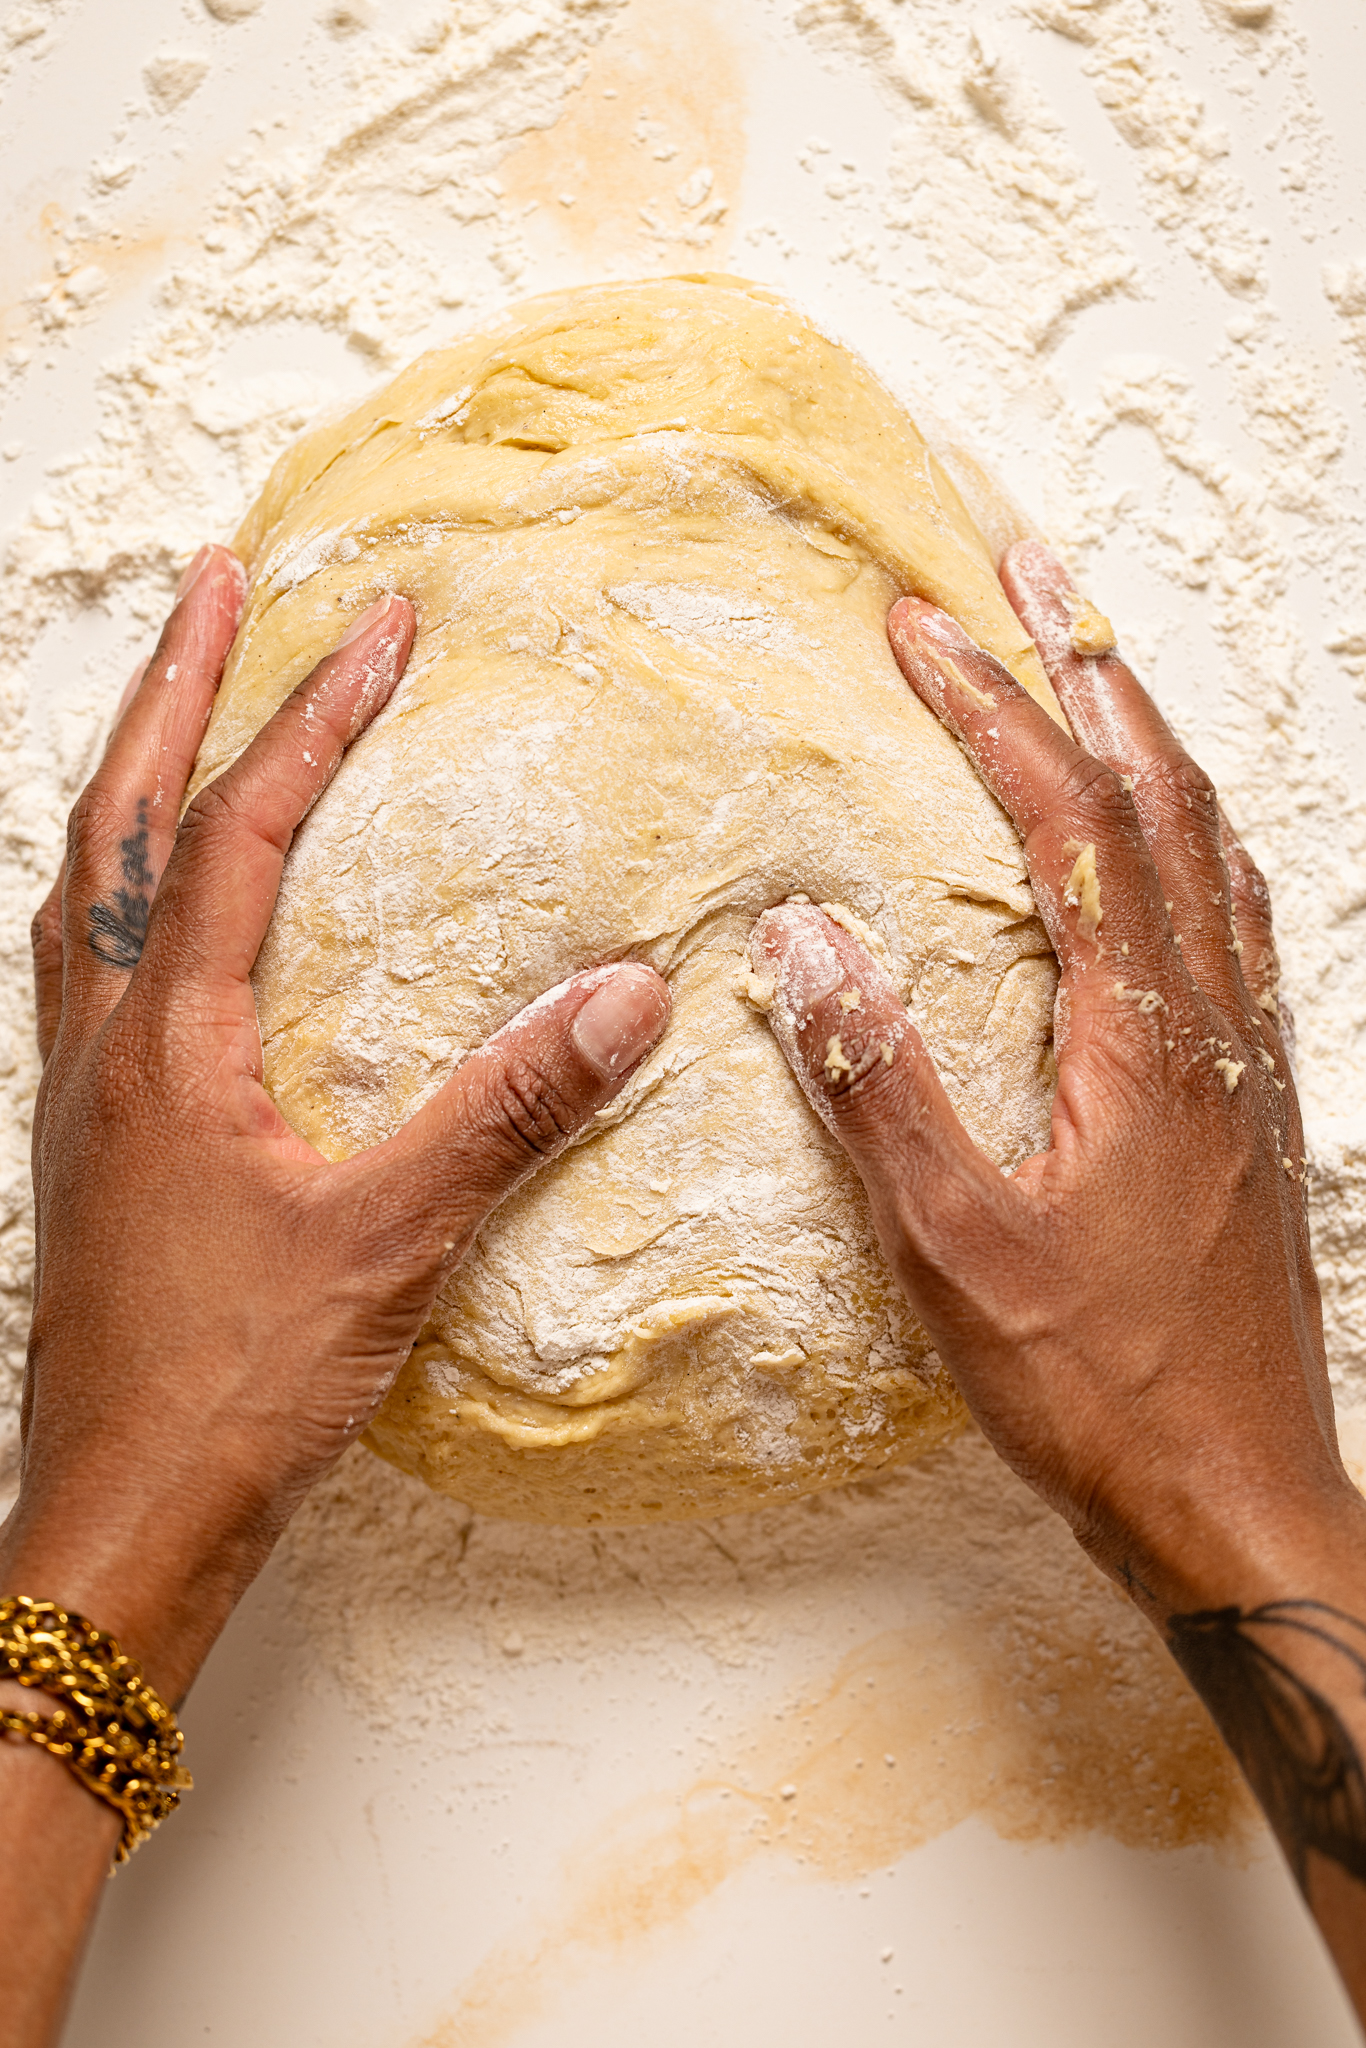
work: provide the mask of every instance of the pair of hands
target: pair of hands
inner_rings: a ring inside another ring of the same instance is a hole
[[[395,689],[413,638],[412,608],[396,597],[368,612],[232,766],[177,816],[246,588],[229,552],[206,548],[191,566],[161,640],[72,819],[67,868],[34,925],[43,1075],[35,1137],[39,1261],[21,1495],[0,1547],[4,1584],[72,1605],[120,1637],[166,1695],[178,1697],[300,1498],[372,1418],[447,1275],[490,1210],[606,1103],[667,1024],[666,985],[631,963],[578,974],[513,1020],[387,1143],[338,1166],[294,1135],[265,1093],[250,977],[292,837],[347,748]],[[798,1079],[863,1176],[887,1258],[988,1438],[1155,1617],[1211,1599],[1253,1600],[1276,1581],[1290,1535],[1352,1516],[1358,1504],[1337,1458],[1305,1218],[1302,1135],[1275,1002],[1275,961],[1265,885],[1221,819],[1214,795],[1121,660],[1073,652],[1071,584],[1048,551],[1025,542],[1007,556],[1002,577],[1082,744],[1073,741],[941,612],[914,599],[893,608],[890,641],[909,683],[950,727],[1016,824],[1061,971],[1052,1147],[1006,1180],[969,1141],[898,998],[869,953],[811,906],[766,912],[754,938],[778,984],[774,1024]],[[826,1065],[837,1034],[848,1065]]]

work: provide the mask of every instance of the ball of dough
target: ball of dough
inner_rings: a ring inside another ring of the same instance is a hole
[[[907,416],[861,362],[770,293],[732,278],[696,277],[568,291],[523,305],[499,327],[423,357],[346,417],[313,430],[282,459],[237,539],[253,588],[196,770],[198,783],[225,766],[362,608],[389,590],[411,597],[420,623],[406,678],[299,832],[255,978],[268,1086],[292,1124],[328,1157],[347,1156],[390,1133],[523,1004],[582,965],[632,956],[669,978],[675,1003],[669,1033],[587,1134],[499,1209],[444,1292],[367,1439],[385,1458],[482,1510],[527,1520],[618,1523],[718,1514],[844,1482],[931,1448],[962,1425],[959,1400],[881,1260],[860,1182],[807,1105],[747,988],[746,937],[762,909],[797,893],[861,920],[904,994],[968,1129],[1006,1167],[1047,1142],[1055,970],[1013,829],[949,737],[899,677],[884,635],[888,605],[909,589],[947,608],[1057,714],[1046,680],[959,495]]]

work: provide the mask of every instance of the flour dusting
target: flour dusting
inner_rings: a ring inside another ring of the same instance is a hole
[[[1272,882],[1315,1167],[1311,1188],[1336,1392],[1346,1414],[1366,1399],[1366,1148],[1359,1129],[1366,1008],[1366,813],[1349,755],[1366,668],[1366,532],[1347,454],[1366,376],[1366,251],[1334,223],[1340,168],[1294,11],[1153,0],[1007,0],[970,12],[951,0],[752,0],[792,61],[876,90],[889,141],[863,161],[818,132],[786,137],[807,196],[781,217],[749,204],[741,149],[704,133],[686,91],[649,66],[645,0],[447,0],[401,19],[353,5],[308,21],[309,61],[334,65],[306,123],[260,124],[223,154],[173,249],[137,255],[152,296],[127,330],[113,322],[137,240],[134,201],[155,140],[212,111],[221,70],[270,17],[250,0],[206,0],[201,33],[146,49],[143,100],[114,131],[94,136],[82,200],[46,226],[46,252],[3,317],[0,450],[17,478],[45,366],[87,360],[94,421],[41,476],[8,488],[12,514],[0,581],[0,766],[5,796],[0,1195],[0,1428],[12,1468],[32,1248],[26,1147],[36,1073],[28,1005],[27,920],[57,867],[65,812],[89,769],[125,672],[167,605],[179,566],[204,537],[229,533],[275,457],[310,419],[411,355],[547,284],[598,274],[729,267],[791,291],[971,445],[946,453],[989,534],[1003,502],[973,463],[979,450],[1091,589],[1203,760]],[[768,645],[769,613],[718,588],[663,589],[642,577],[608,593],[623,612],[669,637]],[[339,1485],[332,1537],[312,1510],[292,1542],[297,1556],[348,1555],[350,1512],[383,1552],[392,1528],[369,1494],[408,1501],[405,1483],[380,1471]],[[11,9],[0,27],[0,77],[13,95],[73,30],[70,9],[55,0]],[[62,634],[106,617],[125,668],[102,660],[59,692],[31,683]],[[1223,339],[1212,361],[1192,359],[1177,314],[1186,291],[1219,308]],[[1082,83],[1107,141],[1083,156],[1061,108],[1060,74]],[[511,1528],[486,1538],[518,1584],[535,1579],[534,1540]],[[613,214],[602,178],[624,163],[649,184],[641,205]],[[819,1511],[844,1532],[874,1510],[854,1495]],[[1301,318],[1293,278],[1308,281],[1330,340]],[[412,1671],[415,1637],[386,1645],[389,1671]],[[556,137],[573,139],[572,178],[552,169]],[[587,240],[597,191],[614,241]],[[554,278],[537,267],[552,228],[563,252]],[[596,154],[594,119],[623,118]],[[429,1048],[437,1077],[461,1047]]]

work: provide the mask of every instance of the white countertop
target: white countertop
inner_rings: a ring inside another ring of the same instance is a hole
[[[1231,0],[1055,0],[1052,30],[1007,2],[630,0],[551,89],[540,74],[486,210],[440,187],[383,185],[367,214],[347,98],[381,41],[458,11],[471,39],[590,19],[563,0],[360,5],[350,33],[329,30],[323,0],[274,0],[234,21],[191,0],[30,0],[6,10],[0,345],[32,351],[0,391],[0,517],[20,535],[7,586],[45,609],[22,667],[31,720],[10,879],[17,944],[68,793],[165,587],[169,558],[234,522],[246,487],[313,408],[361,388],[425,337],[404,298],[430,301],[427,340],[515,295],[612,270],[722,268],[778,282],[940,415],[967,414],[978,446],[1031,511],[1085,555],[1092,584],[1243,816],[1304,926],[1290,855],[1298,816],[1344,901],[1358,885],[1353,818],[1263,810],[1274,680],[1240,678],[1219,615],[1235,569],[1303,646],[1284,655],[1293,746],[1363,781],[1353,633],[1366,634],[1359,530],[1366,317],[1364,23],[1333,0],[1279,0],[1253,28]],[[585,1599],[592,1539],[487,1530],[376,1475],[353,1486],[333,1544],[322,1512],[243,1604],[185,1711],[195,1794],[109,1891],[67,2037],[69,2048],[180,2048],[200,2038],[261,2048],[624,2048],[645,2035],[660,2048],[817,2048],[901,2038],[945,2048],[1339,2048],[1358,2037],[1291,1885],[1262,1834],[1159,1850],[1116,1841],[1104,1825],[1005,1824],[989,1780],[1001,1756],[1044,1771],[1045,1738],[982,1725],[974,1618],[1032,1596],[1030,1544],[1071,1585],[1051,1536],[1015,1535],[1008,1488],[985,1525],[996,1605],[917,1572],[933,1487],[847,1503],[789,1549],[781,1527],[606,1539],[603,1589]],[[339,320],[314,297],[218,322],[171,361],[166,280],[205,259],[201,238],[235,152],[300,176],[309,206],[392,237],[392,265],[368,247],[364,303]],[[1032,351],[1015,337],[1027,272],[984,236],[956,251],[932,223],[936,177],[969,206],[976,121],[1017,161],[1041,230],[1037,313],[1075,236],[1070,309]],[[1347,909],[1325,943],[1288,935],[1309,1024],[1307,1086],[1347,1202],[1355,1200],[1351,1037],[1353,930]],[[837,1849],[840,1791],[816,1751],[860,1741],[853,1687],[876,1694],[911,1748],[871,1773],[920,1772],[927,1814],[950,1777],[943,1827],[873,1789]],[[1046,1769],[1113,1768],[1116,1812],[1132,1808],[1134,1718],[1068,1703],[1082,1651],[1060,1659],[1062,1749]],[[1366,1295],[1348,1258],[1332,1300],[1347,1395]],[[382,1519],[394,1570],[347,1579],[359,1498]],[[96,370],[129,349],[164,377],[163,414]],[[165,434],[163,477],[128,493],[121,568],[118,462],[149,476],[128,436]],[[917,1673],[934,1671],[966,1709],[916,1734]],[[702,247],[685,239],[708,209],[677,190],[703,166],[727,209]],[[100,432],[106,508],[87,532],[73,508]],[[1263,231],[1264,291],[1218,276]],[[1095,189],[1047,187],[1040,136]],[[1224,171],[1239,182],[1227,253],[1212,242]],[[1135,102],[1117,22],[1158,82]],[[1206,197],[1193,213],[1178,142],[1190,130]],[[730,1817],[753,1794],[766,1821],[750,1834]],[[441,1683],[424,1691],[424,1630]]]

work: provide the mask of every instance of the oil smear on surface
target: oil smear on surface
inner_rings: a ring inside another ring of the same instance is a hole
[[[425,2048],[494,2048],[561,2000],[567,1980],[684,1919],[757,1856],[778,1856],[807,1876],[840,1883],[863,1878],[981,1813],[1006,1841],[1054,1843],[1099,1831],[1133,1848],[1174,1848],[1209,1842],[1237,1854],[1255,1835],[1250,1802],[1213,1731],[1196,1709],[1176,1726],[1160,1724],[1167,1701],[1154,1702],[1155,1749],[1130,1749],[1132,1731],[1114,1722],[1114,1670],[1091,1642],[1065,1628],[1037,1649],[1036,1679],[1057,1689],[1026,1699],[1016,1668],[983,1660],[981,1639],[954,1640],[947,1631],[896,1631],[874,1639],[844,1661],[826,1691],[790,1701],[776,1716],[783,1728],[753,1737],[734,1774],[699,1779],[668,1799],[643,1800],[615,1815],[567,1864],[560,1905],[549,1904],[522,1942],[510,1941],[490,1954],[460,1989],[453,2010],[419,2039]],[[1041,1713],[1051,1725],[1042,1743],[1034,1722]]]
[[[285,1539],[285,1564],[299,1618],[325,1663],[384,1739],[426,1741],[424,1731],[459,1724],[464,1743],[498,1742],[510,1658],[524,1687],[544,1668],[550,1733],[565,1666],[615,1670],[640,1657],[655,1681],[678,1686],[703,1663],[709,1700],[705,1744],[675,1790],[629,1803],[570,1854],[558,1894],[531,1910],[527,1932],[488,1955],[427,2042],[491,2047],[533,2016],[570,1974],[681,1919],[756,1857],[776,1857],[801,1876],[844,1882],[869,1873],[976,1816],[1011,1842],[1066,1842],[1099,1830],[1135,1849],[1168,1850],[1202,1844],[1239,1856],[1261,1835],[1249,1798],[1211,1723],[1148,1625],[1083,1556],[1060,1522],[972,1435],[915,1466],[861,1486],[723,1522],[606,1530],[528,1529],[478,1518],[355,1451],[310,1500]],[[856,1636],[832,1672],[828,1616],[839,1613]],[[785,1683],[794,1659],[809,1675]]]

